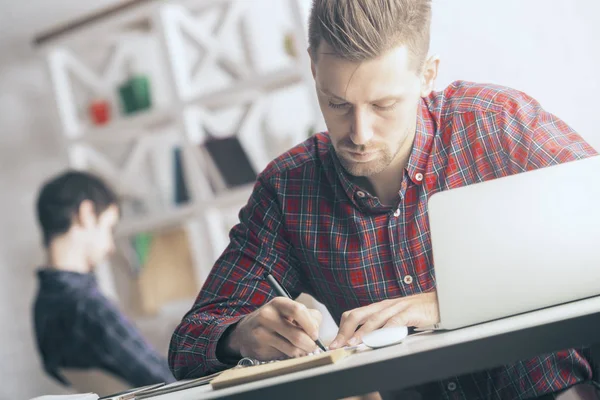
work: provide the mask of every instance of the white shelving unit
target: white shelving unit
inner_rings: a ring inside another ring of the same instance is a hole
[[[179,226],[187,228],[195,262],[196,280],[201,284],[213,263],[227,242],[227,233],[232,215],[247,201],[252,185],[228,189],[214,164],[202,147],[207,138],[237,136],[256,172],[260,172],[274,156],[306,137],[310,127],[320,130],[324,127],[312,86],[302,13],[297,0],[188,0],[163,2],[156,0],[132,0],[39,36],[35,41],[46,61],[53,86],[59,125],[71,167],[97,172],[113,185],[123,197],[141,199],[147,211],[139,216],[126,212],[117,234],[122,237]],[[116,87],[133,71],[150,77],[153,108],[130,116],[117,116]],[[279,146],[274,148],[272,137],[278,133],[270,107],[279,101],[274,96],[291,89],[305,93],[292,105],[305,111],[285,114],[285,122],[297,128],[286,131]],[[174,188],[171,157],[175,145],[181,149],[185,182],[191,200],[182,206],[167,201]],[[96,96],[111,100],[113,119],[104,126],[92,126],[82,114],[82,106]],[[280,37],[267,33],[266,39],[274,40],[281,52],[272,58],[281,61],[271,68],[264,68],[264,55],[257,54],[268,40],[256,36],[257,31],[265,30],[269,23],[282,30]],[[284,34],[290,35],[294,47],[291,55],[284,52]],[[287,19],[285,24],[271,16],[278,6]]]

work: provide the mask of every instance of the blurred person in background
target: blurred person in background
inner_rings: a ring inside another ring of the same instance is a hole
[[[42,233],[47,255],[46,264],[37,271],[39,286],[33,310],[35,332],[38,347],[46,372],[65,385],[70,384],[61,373],[60,369],[99,369],[114,375],[134,387],[175,380],[165,360],[148,344],[129,320],[101,293],[94,275],[94,267],[104,261],[115,249],[113,232],[120,216],[117,195],[97,177],[85,172],[68,171],[44,183],[37,200],[37,216]]]

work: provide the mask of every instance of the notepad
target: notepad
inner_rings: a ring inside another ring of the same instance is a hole
[[[354,352],[353,349],[340,348],[340,349],[324,352],[316,355],[312,355],[254,366],[234,368],[225,371],[211,381],[211,386],[215,389],[220,389],[271,377],[278,376],[311,368],[332,364],[338,362]]]

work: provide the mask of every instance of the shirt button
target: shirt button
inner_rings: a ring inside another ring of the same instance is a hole
[[[415,176],[416,181],[421,182],[423,179],[423,174],[421,173],[417,173]]]
[[[400,214],[400,209],[396,209],[394,213],[393,212],[394,217],[398,217]]]
[[[413,277],[410,275],[406,275],[403,280],[404,280],[405,285],[406,284],[411,284],[413,281]]]
[[[364,198],[366,194],[362,191],[357,191],[357,193],[356,193],[358,197],[363,198]]]
[[[449,382],[447,386],[447,389],[450,391],[455,391],[457,388],[457,386],[455,382]]]

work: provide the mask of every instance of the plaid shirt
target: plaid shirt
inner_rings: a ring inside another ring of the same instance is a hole
[[[39,285],[38,295],[34,307],[34,322],[38,348],[47,372],[66,386],[70,384],[60,373],[60,368],[79,369],[98,368],[114,374],[135,387],[164,382],[173,382],[175,377],[170,373],[166,360],[159,356],[146,342],[135,328],[99,290],[94,274],[84,274],[47,268],[43,268],[38,271]]]
[[[441,92],[434,92],[420,103],[414,145],[402,181],[397,204],[392,207],[382,205],[378,199],[354,183],[340,165],[327,133],[317,134],[270,163],[260,175],[248,203],[239,213],[240,221],[230,232],[230,244],[217,261],[193,307],[172,336],[169,363],[177,378],[200,376],[227,367],[216,356],[217,342],[228,327],[276,295],[260,277],[268,269],[294,296],[306,291],[325,304],[338,324],[342,312],[386,299],[412,295],[434,289],[435,284],[427,210],[427,199],[436,192],[595,155],[595,151],[561,120],[542,109],[536,101],[521,92],[507,88],[458,81]],[[570,349],[487,371],[454,378],[431,385],[437,393],[426,398],[466,399],[490,398],[521,399],[555,391],[591,377],[590,362],[580,351]]]

